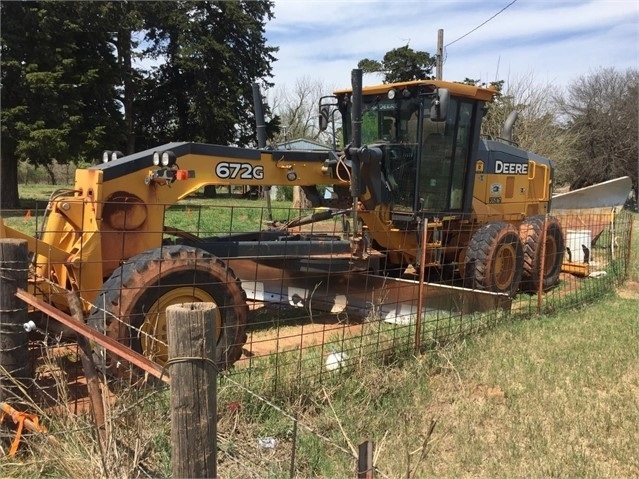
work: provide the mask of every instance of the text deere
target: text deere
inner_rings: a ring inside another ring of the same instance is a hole
[[[503,162],[499,160],[495,160],[495,173],[500,174],[515,174],[526,175],[528,172],[528,163],[521,163]]]

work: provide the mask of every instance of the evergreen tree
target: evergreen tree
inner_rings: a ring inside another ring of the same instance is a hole
[[[2,94],[2,173],[1,208],[18,207],[17,168],[19,159],[44,166],[54,160],[60,162],[97,159],[103,149],[120,150],[129,153],[170,141],[180,140],[243,145],[256,142],[252,85],[256,80],[268,87],[275,48],[266,46],[264,23],[272,18],[272,1],[105,2],[1,2]],[[272,134],[278,130],[278,117],[273,115],[266,128]]]
[[[261,79],[263,86],[271,86],[267,79],[271,74],[271,65],[276,48],[266,46],[264,34],[264,22],[272,18],[272,1],[203,2],[195,1],[173,3],[159,2],[154,4],[154,14],[148,17],[147,22],[149,47],[145,54],[163,61],[151,74],[144,90],[136,101],[137,120],[136,128],[138,137],[142,137],[145,146],[171,141],[193,141],[245,145],[255,141],[255,121],[253,115],[252,83]]]
[[[34,164],[46,165],[55,160],[60,164],[73,160],[97,158],[107,139],[111,142],[118,142],[121,129],[121,114],[118,108],[114,87],[116,70],[115,58],[109,43],[107,29],[100,22],[99,2],[68,3],[70,2],[1,2],[2,94],[2,155],[1,172],[3,181],[0,198],[0,208],[18,207],[17,174],[17,160],[27,160]]]
[[[391,83],[432,78],[432,69],[434,68],[436,59],[428,53],[424,51],[415,51],[407,45],[393,49],[387,52],[381,61],[366,58],[358,61],[358,68],[362,69],[364,73],[382,73],[384,76],[384,83]]]

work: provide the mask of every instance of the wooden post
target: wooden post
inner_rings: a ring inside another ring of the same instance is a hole
[[[359,445],[358,457],[357,474],[357,479],[374,479],[373,448],[374,450],[374,443],[370,441],[365,441]]]
[[[32,368],[28,348],[28,336],[24,326],[27,321],[27,308],[25,303],[17,298],[15,294],[18,288],[27,288],[28,268],[29,263],[27,241],[17,239],[0,239],[0,401],[15,402],[14,394],[18,394],[17,382],[21,383],[28,379],[32,379]]]
[[[217,370],[215,365],[216,327],[217,306],[213,303],[186,303],[166,307],[168,349],[169,359],[167,364],[171,380],[171,400],[172,477],[215,478],[217,474],[216,468],[217,456],[217,417],[216,388]]]
[[[105,448],[107,439],[105,415],[101,386],[92,357],[92,349],[87,338],[80,333],[76,333],[77,341],[80,351],[80,356],[85,375],[91,408],[98,431],[101,446]],[[67,299],[70,311],[74,319],[80,323],[84,322],[81,302],[78,292],[70,290],[67,294]]]

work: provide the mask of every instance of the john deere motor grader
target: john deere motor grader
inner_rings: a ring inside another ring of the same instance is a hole
[[[76,171],[74,189],[57,192],[50,198],[44,223],[37,239],[0,224],[0,237],[26,238],[34,258],[30,287],[62,311],[68,309],[66,291],[77,290],[83,299],[85,318],[91,326],[160,363],[166,361],[166,306],[195,301],[217,303],[218,343],[215,360],[224,369],[241,357],[248,311],[245,291],[228,263],[238,256],[266,261],[276,259],[348,258],[346,265],[373,273],[399,274],[410,265],[463,281],[463,286],[512,296],[520,289],[549,288],[558,280],[565,242],[558,222],[547,216],[551,196],[552,162],[516,147],[511,141],[480,139],[480,129],[485,106],[497,94],[494,90],[450,82],[427,80],[362,87],[361,70],[353,70],[352,89],[338,91],[320,101],[320,123],[326,128],[329,117],[338,111],[342,118],[344,149],[339,151],[283,151],[264,148],[252,149],[186,142],[171,143],[127,156],[105,153],[105,163]],[[164,227],[164,209],[207,185],[300,185],[314,206],[326,209],[297,221],[273,224],[261,231],[206,238]],[[342,214],[352,218],[351,238],[290,233],[289,227],[322,220]],[[326,199],[318,193],[317,185],[332,186],[333,198]]]

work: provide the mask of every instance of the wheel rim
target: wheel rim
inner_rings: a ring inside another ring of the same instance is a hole
[[[513,245],[508,244],[500,248],[495,259],[495,265],[494,272],[495,284],[499,290],[504,291],[509,289],[512,283],[515,273],[516,255],[516,251]]]
[[[160,365],[164,365],[168,359],[167,333],[166,308],[171,305],[194,302],[208,302],[215,303],[214,298],[207,292],[201,289],[190,286],[186,287],[181,287],[172,289],[161,296],[149,309],[145,314],[144,322],[140,328],[140,344],[144,355]],[[215,308],[215,318],[216,344],[219,340],[221,329],[221,316],[219,308]]]

